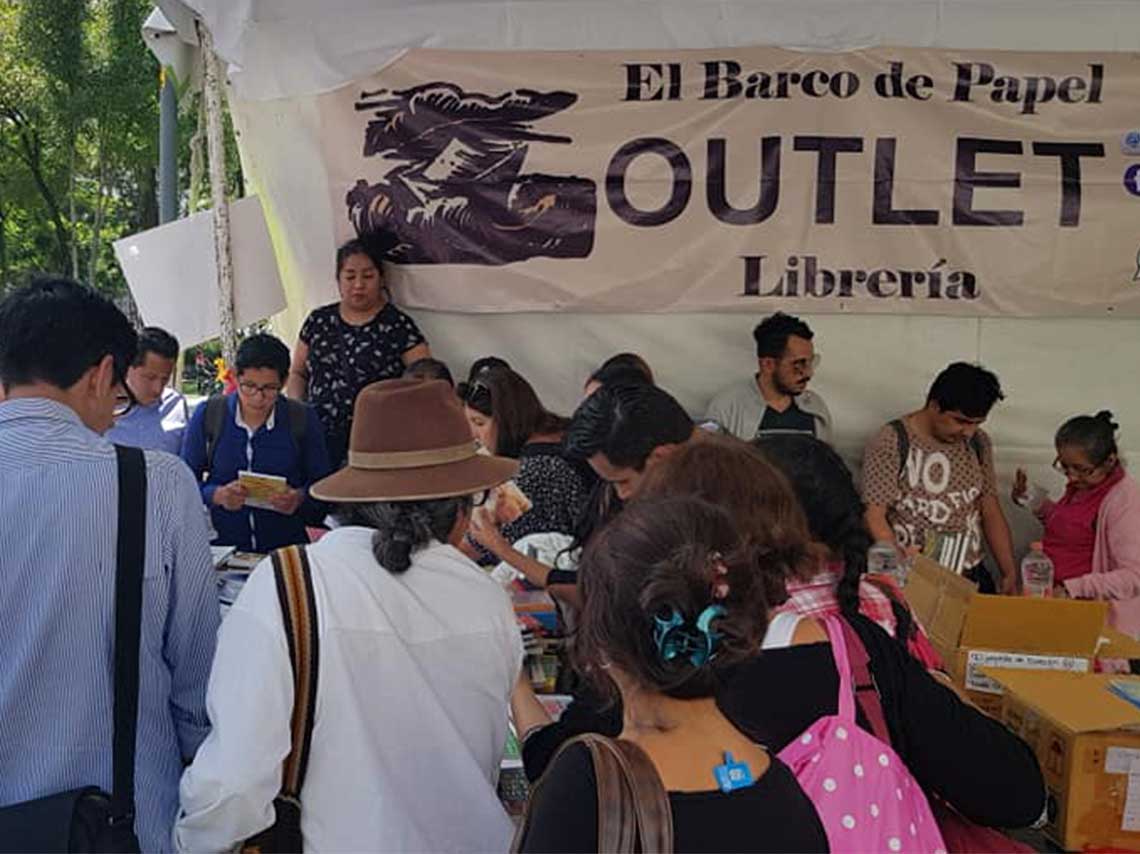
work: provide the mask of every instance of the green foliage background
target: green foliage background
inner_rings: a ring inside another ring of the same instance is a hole
[[[113,255],[112,240],[158,225],[157,184],[160,68],[142,40],[141,25],[153,7],[153,0],[0,0],[0,295],[40,272],[62,274],[86,282],[131,308],[127,287]],[[190,212],[190,143],[199,126],[199,96],[183,98],[179,119],[180,215]],[[232,130],[227,134],[227,171],[230,196],[242,195],[241,170]]]

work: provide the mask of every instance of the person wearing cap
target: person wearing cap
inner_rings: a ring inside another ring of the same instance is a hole
[[[507,851],[513,829],[494,788],[507,734],[507,705],[523,659],[520,634],[506,593],[455,547],[465,534],[472,507],[481,494],[516,474],[516,461],[478,454],[457,397],[443,381],[400,379],[368,385],[356,400],[347,466],[312,486],[311,494],[334,505],[343,524],[306,549],[317,607],[319,672],[311,746],[302,797],[301,824],[305,851]],[[284,759],[290,750],[293,677],[272,565],[266,560],[254,572],[223,623],[207,695],[213,729],[181,781],[182,814],[173,833],[178,849],[193,851],[226,851],[272,824]]]

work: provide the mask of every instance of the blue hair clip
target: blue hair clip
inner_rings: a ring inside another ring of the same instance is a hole
[[[720,605],[710,605],[701,612],[694,624],[686,623],[679,611],[674,606],[668,618],[655,617],[654,639],[661,658],[666,662],[685,657],[696,667],[700,667],[712,658],[720,635],[710,628],[713,620],[724,615],[727,609]]]

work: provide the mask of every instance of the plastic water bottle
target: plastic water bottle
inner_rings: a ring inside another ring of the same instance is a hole
[[[1054,566],[1052,560],[1044,553],[1041,542],[1033,542],[1021,563],[1021,572],[1024,595],[1028,597],[1044,598],[1052,595],[1054,576]]]
[[[867,558],[867,573],[872,574],[889,575],[901,588],[906,583],[906,566],[894,544],[889,542],[880,541],[875,543],[868,549]]]

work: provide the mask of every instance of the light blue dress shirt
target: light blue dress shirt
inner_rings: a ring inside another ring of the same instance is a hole
[[[117,468],[113,445],[87,428],[70,408],[48,399],[30,398],[0,402],[0,640],[0,807],[89,784],[111,791],[112,779],[114,600],[117,522]],[[168,851],[178,807],[178,787],[183,758],[192,757],[209,729],[204,697],[219,623],[217,590],[198,489],[188,468],[177,457],[148,451],[146,542],[140,647],[140,689],[136,748],[135,825],[143,851]]]
[[[159,401],[149,406],[136,406],[118,420],[105,437],[113,443],[152,450],[162,450],[178,455],[181,450],[183,436],[189,417],[188,405],[184,396],[172,388],[167,387]]]

